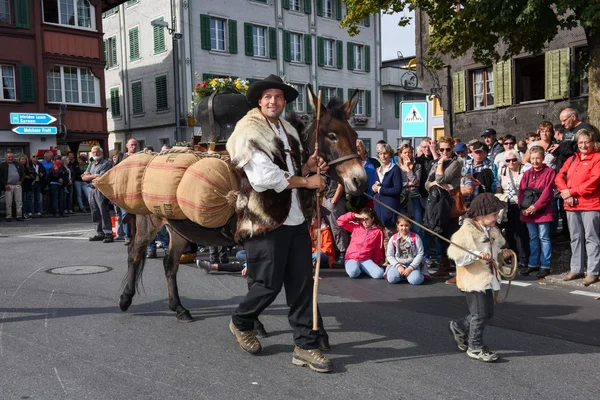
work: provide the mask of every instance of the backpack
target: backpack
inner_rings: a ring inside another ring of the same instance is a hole
[[[411,240],[411,247],[416,248],[416,236],[417,236],[415,232],[410,231],[409,234],[409,236]],[[392,237],[394,247],[397,247],[397,243],[398,233],[395,233]]]

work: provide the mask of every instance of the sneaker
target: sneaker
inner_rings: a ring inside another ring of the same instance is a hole
[[[202,269],[208,274],[212,271],[212,267],[211,263],[203,260],[197,260],[196,263],[198,268]]]
[[[26,215],[30,218],[34,217],[33,216],[33,213],[29,213]]]
[[[544,278],[550,274],[550,268],[540,268],[540,270],[536,273],[536,277],[539,278]]]
[[[498,360],[499,356],[495,353],[488,349],[487,346],[485,346],[478,350],[467,349],[467,354],[470,358],[485,362],[493,362],[497,360]]]
[[[114,242],[114,239],[111,234],[110,236],[105,236],[104,240],[103,238],[103,243],[110,243]]]
[[[293,353],[292,364],[299,366],[307,366],[311,369],[318,372],[324,373],[331,372],[332,368],[332,362],[325,357],[322,353],[320,349],[312,349],[308,350],[302,349],[296,346]]]
[[[527,267],[527,269],[523,269],[525,270],[521,271],[521,275],[525,276],[529,276],[530,273],[533,272],[539,271],[539,268],[537,267]]]
[[[24,214],[23,217],[24,220],[29,220],[33,218],[28,214]]]
[[[126,237],[124,241],[124,245],[127,246],[131,243],[132,239],[130,237]]]
[[[155,259],[157,258],[157,254],[155,250],[154,252],[147,252],[146,257],[146,258],[151,259]]]
[[[24,218],[22,217],[18,217],[17,216],[16,221],[24,221]]]
[[[43,215],[39,212],[35,214],[35,217],[41,218],[42,216]]]
[[[105,238],[104,234],[97,234],[89,238],[89,241],[103,241]]]
[[[240,331],[234,324],[232,320],[230,320],[229,329],[236,339],[240,348],[250,354],[255,355],[261,352],[262,347],[256,336],[256,332],[254,330],[248,331]]]
[[[457,321],[449,321],[449,328],[460,351],[467,351],[468,347],[467,340],[467,336],[465,332],[459,327]]]
[[[124,241],[125,239],[125,237],[119,236],[118,236],[113,239],[116,241]]]

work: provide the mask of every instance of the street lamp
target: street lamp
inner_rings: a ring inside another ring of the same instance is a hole
[[[183,35],[180,33],[176,33],[174,28],[169,28],[168,22],[161,20],[153,20],[150,24],[154,27],[159,27],[166,28],[172,37],[173,57],[174,80],[175,102],[176,125],[175,130],[175,142],[181,141],[180,112],[181,107],[180,104],[180,76],[178,63],[179,55],[178,40],[182,39]]]

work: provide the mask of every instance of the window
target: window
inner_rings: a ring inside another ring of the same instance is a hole
[[[167,79],[166,75],[165,75],[155,77],[156,99],[156,106],[158,111],[163,110],[168,110],[168,102],[167,83]]]
[[[7,65],[0,65],[0,100],[16,100],[15,81],[15,71],[13,66]]]
[[[367,72],[370,72],[370,46],[366,45],[358,44],[350,42],[347,42],[347,68],[350,70],[355,70]],[[338,68],[342,67],[340,65]]]
[[[138,4],[139,0],[128,0],[127,3],[127,7],[130,7],[134,5]]]
[[[322,7],[323,5],[322,11],[323,17],[329,18],[333,18],[333,0],[322,0]]]
[[[161,147],[164,146],[170,146],[170,139],[168,138],[159,138],[159,142]]]
[[[106,63],[106,68],[110,68],[114,67],[118,65],[117,58],[117,49],[116,36],[108,38],[104,42],[104,52]]]
[[[325,39],[324,42],[324,65],[327,66],[333,67],[334,65],[334,41],[332,40]]]
[[[494,85],[493,78],[494,80],[493,67],[481,69],[472,71],[471,73],[473,109],[477,110],[495,106],[494,105]]]
[[[140,28],[136,27],[129,30],[129,57],[131,61],[134,61],[140,59],[139,42],[139,29]]]
[[[0,0],[0,24],[11,24],[11,15],[10,4],[9,0]]]
[[[355,109],[355,115],[365,115],[364,100],[364,91],[362,90],[361,89],[358,93],[358,100],[357,105]]]
[[[146,140],[137,138],[138,144],[138,149],[142,150],[146,148],[145,141]]]
[[[225,51],[225,20],[221,19],[211,18],[210,21],[210,29],[211,49],[216,50]]]
[[[361,45],[354,45],[354,69],[357,70],[363,70],[363,46]]]
[[[289,9],[292,11],[300,11],[301,9],[301,0],[289,0]]]
[[[122,151],[122,142],[115,142],[114,145],[114,150],[120,152]]]
[[[290,41],[291,61],[294,62],[302,62],[302,36],[301,34],[291,33],[290,36]]]
[[[305,99],[305,89],[304,85],[298,84],[292,84],[293,87],[297,90],[299,94],[292,104],[292,107],[295,112],[300,113],[304,113],[306,110],[304,97]]]
[[[576,74],[574,80],[576,85],[575,90],[575,94],[580,96],[584,95],[588,95],[589,91],[588,71],[589,65],[589,52],[587,47],[580,48],[576,48],[574,52],[575,54],[575,68]]]
[[[93,75],[90,69],[65,66],[55,66],[47,72],[47,92],[48,102],[55,103],[64,103],[100,106],[99,93],[99,79]]]
[[[111,113],[113,118],[122,116],[121,115],[120,107],[120,103],[119,88],[111,88],[110,91],[110,107]]]
[[[541,100],[545,98],[545,56],[543,55],[519,59],[514,60],[515,66],[515,74],[516,102],[521,103],[530,101]]]
[[[154,51],[155,54],[163,52],[166,50],[165,43],[164,28],[160,26],[153,26]],[[155,20],[156,21],[163,21],[164,19],[162,17]]]
[[[135,116],[135,114],[140,114],[144,112],[143,105],[143,101],[142,82],[138,81],[131,84],[132,104],[132,112]]]
[[[86,0],[43,0],[43,4],[44,22],[49,23],[54,23],[62,25],[67,25],[75,27],[95,29],[95,7]],[[118,12],[116,7],[115,7],[112,13]]]
[[[267,28],[259,26],[252,26],[253,48],[253,55],[260,57],[267,57],[266,50],[266,36]]]

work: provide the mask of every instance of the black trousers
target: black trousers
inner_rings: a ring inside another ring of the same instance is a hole
[[[233,323],[242,331],[248,331],[254,329],[254,322],[259,316],[275,299],[285,284],[287,304],[289,308],[288,319],[293,331],[294,341],[297,346],[304,349],[318,349],[318,331],[312,331],[312,305],[313,283],[311,252],[311,242],[307,222],[296,226],[288,226],[284,225],[270,232],[248,239],[243,243],[247,253],[248,275],[252,282],[249,291],[232,316]]]
[[[509,204],[507,217],[508,221],[501,224],[501,228],[505,229],[506,240],[509,248],[517,254],[519,263],[527,266],[530,253],[529,238],[529,233],[526,224],[520,220],[520,207],[515,204]]]
[[[483,292],[465,292],[466,300],[469,311],[467,316],[457,321],[459,325],[468,336],[468,347],[472,350],[479,350],[484,346],[483,337],[484,329],[487,321],[493,317],[494,313],[494,297],[493,290],[488,289]]]

